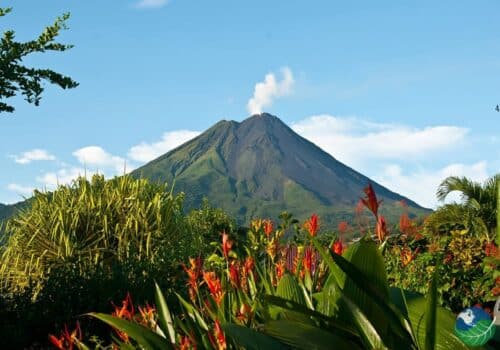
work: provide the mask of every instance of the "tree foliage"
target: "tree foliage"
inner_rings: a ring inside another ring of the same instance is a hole
[[[15,41],[15,30],[8,30],[4,32],[0,42],[0,112],[12,112],[16,109],[11,105],[4,101],[21,93],[27,102],[38,106],[44,90],[43,81],[47,81],[64,89],[75,88],[79,84],[69,77],[56,72],[50,69],[28,67],[22,64],[25,57],[34,53],[42,53],[48,51],[66,51],[74,46],[59,43],[55,41],[60,31],[67,28],[66,22],[70,17],[69,13],[66,13],[56,19],[52,25],[46,27],[40,35],[36,39],[25,42],[21,42]],[[11,8],[0,8],[0,18],[11,12]]]

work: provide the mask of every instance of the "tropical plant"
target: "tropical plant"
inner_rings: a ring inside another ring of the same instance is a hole
[[[456,177],[452,176],[445,179],[440,185],[437,191],[437,198],[442,201],[453,191],[461,192],[462,204],[446,205],[440,208],[430,216],[427,226],[436,228],[439,224],[461,224],[472,233],[481,234],[486,234],[489,238],[494,237],[497,225],[497,199],[500,183],[500,174],[497,174],[481,184],[470,180],[464,177]]]
[[[5,31],[0,42],[0,101],[0,112],[12,112],[16,109],[2,100],[13,97],[20,93],[25,96],[26,101],[37,106],[39,105],[44,88],[42,81],[47,81],[64,89],[77,87],[78,83],[68,77],[49,69],[38,69],[24,66],[21,63],[25,57],[34,53],[50,51],[65,51],[73,47],[72,46],[54,42],[59,33],[63,29],[67,29],[66,21],[69,19],[69,13],[66,13],[56,19],[54,23],[44,29],[37,39],[26,42],[19,42],[15,41],[15,32],[12,30]],[[11,12],[11,8],[0,8],[0,18]]]
[[[94,175],[90,181],[81,177],[68,186],[61,186],[53,192],[43,192],[35,191],[31,206],[10,220],[7,225],[7,241],[0,257],[0,276],[3,287],[12,292],[34,283],[40,288],[46,275],[54,268],[72,265],[77,266],[83,271],[86,267],[99,265],[111,266],[113,262],[122,261],[133,258],[139,261],[147,261],[161,265],[174,266],[175,260],[190,255],[197,248],[185,228],[182,210],[182,196],[176,196],[164,186],[152,184],[143,179],[136,180],[126,176],[106,181],[102,175]]]

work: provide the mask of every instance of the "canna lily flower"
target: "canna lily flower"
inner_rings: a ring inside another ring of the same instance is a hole
[[[276,273],[276,283],[281,279],[285,272],[285,263],[284,261],[280,261],[275,265]]]
[[[223,232],[222,235],[222,248],[223,254],[226,259],[228,258],[228,255],[231,250],[233,243],[229,238],[229,235],[225,232]]]
[[[311,236],[311,237],[315,237],[317,233],[319,226],[318,217],[316,214],[312,214],[312,215],[308,221],[304,224],[304,228],[308,231]]]
[[[313,264],[314,256],[314,252],[312,247],[308,247],[305,249],[303,261],[304,262],[302,262],[304,269],[310,273],[312,273]]]
[[[191,337],[187,336],[183,336],[180,341],[179,348],[177,349],[182,350],[195,350],[197,349],[196,344],[194,341],[192,341]]]
[[[364,205],[367,208],[373,213],[375,217],[378,217],[378,210],[379,206],[382,201],[383,200],[377,200],[376,194],[371,184],[368,184],[368,186],[364,188],[365,196],[366,194],[365,198],[361,198],[361,201]]]
[[[263,222],[264,226],[264,233],[265,233],[267,237],[269,237],[273,231],[273,222],[270,220],[266,220]]]
[[[386,223],[384,216],[380,215],[382,216],[378,216],[376,228],[376,234],[379,241],[380,242],[382,242],[388,234]]]
[[[331,248],[334,253],[339,255],[343,255],[342,254],[345,249],[345,248],[341,240],[340,239],[336,239],[334,243],[333,243]]]
[[[220,279],[216,276],[215,272],[204,272],[203,275],[205,281],[210,292],[212,297],[219,307],[221,303],[224,296],[224,292],[222,288]]]
[[[128,320],[132,320],[135,314],[135,312],[130,293],[126,293],[128,294],[122,302],[122,306],[118,307],[113,304],[115,311],[111,315],[116,317]],[[122,340],[127,343],[129,342],[129,338],[128,334],[117,329],[114,330]]]
[[[244,266],[244,274],[247,276],[251,271],[253,274],[253,270],[255,266],[255,262],[254,259],[250,256],[249,256],[245,259]]]

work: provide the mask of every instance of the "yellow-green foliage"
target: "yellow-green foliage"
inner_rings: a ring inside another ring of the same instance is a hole
[[[182,196],[175,196],[163,186],[125,176],[106,181],[102,175],[94,175],[90,181],[81,177],[68,186],[61,186],[54,192],[35,192],[31,207],[9,221],[7,227],[8,238],[0,259],[0,281],[10,290],[21,288],[31,282],[40,287],[44,277],[52,268],[69,263],[76,263],[80,266],[104,265],[130,258],[153,262],[164,258],[167,250],[180,252],[188,246],[182,211]]]

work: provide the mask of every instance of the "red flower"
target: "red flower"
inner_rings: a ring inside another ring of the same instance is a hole
[[[376,234],[379,241],[380,242],[382,242],[388,234],[386,223],[384,216],[380,215],[382,216],[378,216],[376,228]]]
[[[251,319],[252,315],[252,311],[250,306],[248,304],[244,303],[243,303],[240,308],[236,315],[236,317],[240,322],[244,323]]]
[[[156,314],[155,316],[156,311],[154,307],[152,307],[148,304],[144,307],[139,306],[138,309],[141,317],[140,322],[142,324],[147,327],[148,327],[153,330],[157,329],[156,328]]]
[[[204,272],[203,276],[209,290],[215,302],[220,306],[221,303],[224,296],[224,292],[222,288],[220,279],[218,278],[214,272]]]
[[[128,320],[132,319],[135,313],[135,312],[130,293],[127,293],[126,297],[125,298],[122,302],[122,306],[118,307],[113,304],[113,305],[115,309],[112,315],[121,318]]]
[[[306,247],[304,252],[303,265],[305,269],[305,270],[311,272],[313,263],[314,256],[314,252],[312,248],[310,247]]]
[[[214,334],[209,333],[208,335],[211,343],[212,343],[213,347],[217,349],[218,350],[224,350],[227,348],[225,336],[218,320],[215,321],[214,330]]]
[[[187,284],[189,287],[189,292],[191,300],[195,299],[198,289],[198,280],[201,276],[201,272],[202,264],[201,257],[195,258],[189,258],[190,264],[190,268],[187,268],[186,265],[182,264],[184,270],[188,276],[188,280]]]
[[[268,238],[273,231],[273,224],[271,220],[265,220],[264,223],[264,233],[265,233]]]
[[[336,239],[331,248],[334,253],[339,255],[343,255],[342,254],[345,248],[341,240],[340,239]]]
[[[255,264],[254,259],[250,256],[249,256],[245,259],[244,266],[244,271],[245,275],[248,275],[251,271],[252,273],[255,266]]]
[[[227,258],[229,253],[231,250],[233,243],[229,238],[229,236],[227,233],[223,232],[222,235],[222,249],[224,257]]]
[[[499,252],[498,248],[495,244],[494,242],[487,242],[485,246],[485,255],[490,257],[491,256],[495,257],[499,256]]]
[[[184,336],[181,338],[179,350],[192,350],[192,349],[196,350],[196,343],[193,341],[192,341],[191,337],[187,336]]]
[[[317,233],[319,226],[319,222],[318,217],[316,214],[312,214],[312,215],[308,221],[304,224],[305,229],[308,231],[311,236],[311,237],[315,237]]]
[[[239,267],[238,263],[232,263],[229,267],[229,275],[230,281],[234,288],[239,289],[240,289],[241,285],[240,280]]]
[[[68,330],[67,325],[64,326],[64,330],[61,334],[60,339],[53,335],[49,335],[49,341],[57,348],[61,350],[68,350],[66,349],[72,350],[75,343],[82,339],[82,334],[79,322],[76,322],[76,327],[70,334]]]
[[[379,206],[382,201],[382,200],[378,201],[376,195],[376,194],[371,184],[368,184],[368,186],[364,188],[365,196],[366,194],[365,198],[361,198],[362,203],[373,213],[375,217],[378,217],[378,210]]]
[[[284,261],[280,261],[275,265],[276,271],[276,276],[278,282],[281,279],[285,272],[285,263]]]

